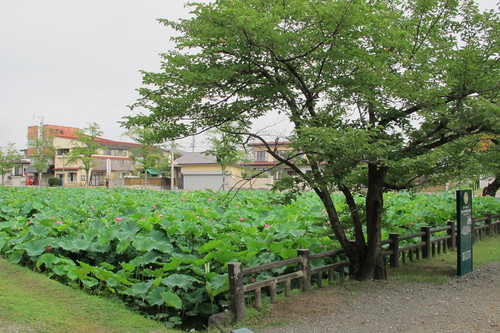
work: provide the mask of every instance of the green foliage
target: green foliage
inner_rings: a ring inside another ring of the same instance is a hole
[[[86,171],[87,177],[87,184],[91,182],[90,175],[91,169],[98,164],[98,161],[92,156],[97,154],[102,149],[107,148],[101,144],[96,140],[104,133],[100,130],[100,126],[96,123],[91,123],[85,129],[76,131],[76,139],[73,140],[74,146],[68,154],[68,163],[72,163],[81,162],[83,165],[82,169]]]
[[[140,126],[149,128],[156,141],[196,134],[212,128],[265,143],[267,139],[252,126],[254,121],[275,111],[286,115],[294,130],[288,138],[299,161],[282,158],[268,145],[267,152],[296,173],[295,179],[284,179],[278,186],[297,189],[307,184],[323,200],[336,235],[351,259],[373,268],[376,264],[363,262],[365,253],[376,253],[381,229],[381,208],[384,190],[410,189],[440,178],[451,166],[457,170],[467,161],[455,158],[446,148],[466,136],[500,133],[500,110],[498,100],[500,67],[498,62],[500,21],[498,11],[481,12],[473,1],[403,1],[293,0],[287,1],[237,0],[222,0],[206,4],[194,3],[192,17],[178,22],[160,20],[176,32],[176,49],[163,54],[161,72],[143,72],[143,87],[135,107],[145,109],[146,113],[127,118],[126,127]],[[349,246],[348,233],[329,198],[338,189],[346,196],[355,223],[356,247]],[[358,214],[350,199],[359,187],[366,188],[364,217]],[[374,278],[375,272],[363,272],[359,279]],[[363,221],[369,222],[365,232],[360,228]],[[180,121],[186,118],[193,119],[188,125]],[[365,242],[365,235],[372,241]]]
[[[228,301],[227,262],[240,261],[246,266],[260,265],[272,261],[296,257],[297,248],[308,248],[315,252],[339,249],[339,243],[332,237],[329,223],[320,201],[313,193],[299,195],[287,204],[278,203],[283,195],[267,192],[241,192],[229,202],[225,192],[175,192],[141,191],[124,189],[44,188],[0,188],[0,253],[12,262],[34,267],[62,283],[77,286],[99,295],[118,295],[126,302],[159,319],[165,316],[175,321],[179,317],[186,321],[195,316],[207,316],[220,310]],[[452,194],[430,195],[400,193],[387,195],[383,234],[385,239],[390,231],[404,234],[418,232],[422,225],[441,226],[454,217],[455,203]],[[500,210],[500,200],[490,197],[475,197],[472,214],[477,217]],[[346,230],[353,229],[347,206],[340,195],[335,195],[334,200]],[[273,276],[266,273],[255,277],[261,279]]]
[[[18,161],[21,157],[21,156],[17,151],[13,143],[9,143],[6,148],[7,149],[0,149],[0,176],[2,176],[2,186],[4,183],[4,179],[6,174],[12,171],[12,169],[15,165],[14,162]]]
[[[245,152],[242,150],[244,146],[241,135],[237,135],[231,132],[233,126],[227,126],[221,130],[212,132],[212,136],[209,137],[210,147],[205,153],[207,155],[211,155],[216,157],[217,164],[221,165],[222,175],[222,190],[226,190],[226,180],[225,182],[226,171],[228,167],[233,166],[245,160]]]
[[[52,138],[49,136],[42,130],[42,135],[37,138],[29,138],[28,144],[29,150],[28,150],[31,161],[31,165],[35,167],[36,171],[39,175],[39,187],[41,184],[41,175],[44,170],[52,163],[55,155],[55,151]]]
[[[52,177],[48,179],[48,182],[49,186],[53,187],[54,186],[61,186],[62,184],[62,179],[58,177]]]

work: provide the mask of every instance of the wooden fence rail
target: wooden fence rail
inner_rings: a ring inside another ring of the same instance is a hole
[[[320,289],[326,276],[329,285],[336,280],[344,280],[351,263],[345,259],[345,253],[342,249],[318,253],[312,253],[307,249],[298,249],[298,257],[285,260],[268,263],[258,266],[243,268],[241,263],[233,262],[228,264],[228,268],[232,321],[235,323],[244,319],[245,313],[245,293],[254,292],[254,305],[257,309],[261,309],[263,288],[267,289],[271,302],[277,302],[278,285],[281,285],[285,297],[290,296],[292,288],[296,286],[303,291],[311,291],[313,280]],[[381,242],[382,253],[388,260],[390,267],[397,267],[402,263],[438,255],[456,247],[457,237],[456,222],[448,221],[446,226],[432,229],[428,226],[422,227],[420,232],[401,236],[395,233],[391,233],[388,239]],[[481,240],[486,236],[500,233],[500,215],[487,214],[484,218],[473,219],[473,240]],[[243,283],[245,277],[283,267],[288,269],[286,273],[272,278],[260,281],[253,281],[247,284]],[[311,259],[331,258],[333,262],[319,267],[311,268]],[[400,247],[400,243],[419,237],[420,241]],[[445,232],[447,234],[433,238],[433,234]]]

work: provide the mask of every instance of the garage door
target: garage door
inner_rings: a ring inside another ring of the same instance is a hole
[[[183,173],[184,183],[184,190],[204,190],[208,189],[215,190],[222,190],[222,177],[221,173],[212,173],[214,174],[206,173],[202,174],[196,173]],[[226,176],[226,183],[227,183],[229,176]]]

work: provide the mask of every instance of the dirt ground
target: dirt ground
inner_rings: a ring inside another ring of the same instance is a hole
[[[375,281],[363,284],[350,282],[313,291],[309,294],[297,294],[271,305],[267,316],[260,316],[247,321],[247,327],[257,333],[280,333],[369,332],[465,332],[500,332],[500,261],[476,268],[473,272],[461,277],[453,277],[443,284],[415,283],[383,281]]]

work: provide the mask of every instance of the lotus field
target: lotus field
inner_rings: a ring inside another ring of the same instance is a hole
[[[281,194],[261,191],[241,192],[231,198],[224,192],[162,192],[146,190],[91,188],[22,188],[0,187],[0,253],[12,262],[31,267],[48,275],[62,283],[82,288],[99,295],[117,295],[128,304],[155,318],[165,320],[170,327],[218,312],[228,302],[227,262],[240,261],[247,267],[281,259],[295,257],[299,248],[309,248],[313,253],[340,248],[332,237],[329,224],[320,201],[313,193],[305,193],[292,203],[280,204]],[[403,234],[419,231],[422,225],[444,225],[447,220],[455,218],[454,194],[430,195],[386,194],[383,240],[391,231]],[[476,197],[474,201],[473,212],[476,217],[500,210],[500,200],[489,197]],[[350,233],[349,216],[341,195],[335,198],[342,221]],[[263,279],[270,276],[262,275],[254,278]]]

